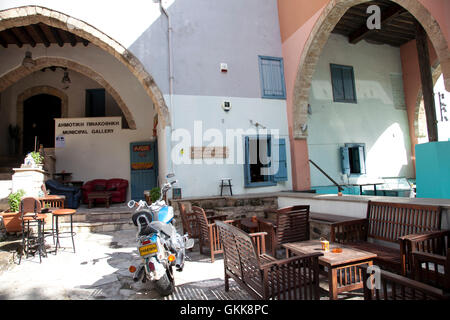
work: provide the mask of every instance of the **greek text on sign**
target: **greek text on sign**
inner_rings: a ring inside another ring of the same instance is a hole
[[[73,118],[55,119],[55,130],[58,135],[100,135],[117,133],[121,130],[122,126],[121,121],[122,121],[121,117],[98,117],[94,118]]]

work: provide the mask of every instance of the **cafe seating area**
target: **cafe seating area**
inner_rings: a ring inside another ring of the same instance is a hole
[[[189,221],[189,227],[183,222],[183,228],[199,238],[200,254],[210,254],[212,264],[218,256],[223,256],[225,267],[225,292],[230,278],[237,282],[241,288],[257,299],[318,299],[319,294],[315,294],[320,280],[327,283],[329,300],[337,300],[341,294],[356,291],[362,292],[365,300],[413,300],[420,299],[445,300],[450,298],[450,256],[449,239],[450,231],[441,229],[441,207],[369,201],[367,207],[367,217],[363,219],[347,218],[343,221],[330,222],[330,234],[317,240],[311,238],[311,221],[327,218],[320,214],[310,213],[309,205],[297,205],[278,209],[263,217],[255,215],[236,219],[218,217],[214,220],[214,209],[207,215],[201,207],[193,206],[189,212],[184,208],[180,212],[183,221]],[[296,265],[303,265],[302,271],[294,278]],[[303,297],[298,293],[308,289],[312,294]],[[277,283],[278,279],[291,279],[286,283]]]

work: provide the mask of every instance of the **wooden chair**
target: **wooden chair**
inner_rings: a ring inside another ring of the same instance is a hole
[[[309,240],[310,236],[309,215],[310,205],[298,205],[296,206],[286,207],[277,210],[276,218],[276,222],[272,223],[265,220],[258,219],[259,232],[267,232],[268,234],[266,242],[266,248],[276,258],[276,249],[284,243],[303,241]]]
[[[214,262],[214,256],[217,254],[223,253],[222,245],[221,244],[218,233],[217,228],[214,222],[215,221],[225,220],[227,216],[226,215],[214,216],[207,217],[205,211],[201,208],[196,206],[192,206],[193,213],[196,217],[196,222],[198,226],[199,237],[199,241],[200,253],[203,254],[203,246],[207,246],[209,248],[211,256],[211,262]]]
[[[450,292],[450,230],[444,230],[446,231],[429,232],[424,234],[407,237],[405,240],[405,250],[409,256],[408,260],[411,261],[409,276],[418,281],[426,283],[435,287],[440,288],[447,292]]]
[[[186,212],[186,207],[183,203],[179,203],[179,207],[181,219],[182,220],[183,232],[185,234],[187,233],[190,238],[199,238],[199,231],[196,214],[192,212],[193,213],[190,213]]]
[[[450,296],[441,289],[429,285],[385,270],[380,269],[372,275],[367,274],[369,266],[358,266],[358,268],[362,269],[363,280],[365,284],[364,289],[364,299],[367,300],[448,300]],[[367,286],[371,283],[371,287]]]
[[[318,259],[323,253],[315,253],[308,255],[296,256],[288,259],[278,260],[271,256],[263,253],[256,247],[254,239],[248,234],[233,225],[221,221],[217,221],[216,226],[219,232],[223,244],[225,277],[225,291],[229,291],[229,278],[233,279],[245,290],[256,299],[291,300],[300,300],[319,299],[319,266]]]

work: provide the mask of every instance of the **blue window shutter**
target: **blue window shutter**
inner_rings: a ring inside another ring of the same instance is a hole
[[[278,182],[283,181],[287,181],[288,179],[287,165],[286,148],[286,142],[284,138],[280,138],[282,139],[278,139],[278,141],[274,141],[274,143],[278,143],[278,149],[279,153],[278,162],[278,170],[274,175],[274,181]]]
[[[249,137],[245,137],[245,154],[244,173],[244,184],[245,186],[249,186],[251,182],[250,169],[250,164],[249,145]]]
[[[345,174],[349,175],[350,173],[350,169],[349,152],[349,148],[347,147],[341,147],[340,150],[341,154],[342,168],[342,173]]]
[[[285,89],[284,70],[282,58],[271,57],[267,57],[259,56],[259,62],[260,76],[262,96],[264,98],[271,98],[282,99],[286,98]]]
[[[349,67],[343,67],[342,70],[343,81],[344,95],[344,99],[347,101],[351,101],[356,102],[356,98],[354,85],[354,81],[353,68]]]
[[[331,71],[332,85],[333,93],[333,97],[334,101],[341,101],[345,99],[343,78],[342,71],[342,70],[339,66],[332,64],[330,65]]]
[[[359,146],[358,148],[359,154],[360,172],[362,174],[366,174],[365,159],[365,157],[364,146]]]

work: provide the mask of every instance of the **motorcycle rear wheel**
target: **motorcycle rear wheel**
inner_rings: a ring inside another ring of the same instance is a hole
[[[166,296],[172,294],[174,290],[175,286],[173,278],[169,274],[169,270],[167,270],[163,277],[162,277],[158,280],[155,282],[156,288],[159,294],[163,296]]]

